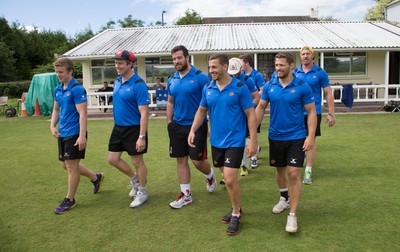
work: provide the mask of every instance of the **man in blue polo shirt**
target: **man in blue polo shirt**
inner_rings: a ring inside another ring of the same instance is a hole
[[[228,73],[243,83],[247,86],[251,94],[253,101],[255,107],[256,107],[259,101],[260,97],[259,91],[256,85],[254,80],[249,75],[245,75],[242,71],[242,68],[243,62],[241,59],[237,58],[232,58],[229,60],[229,64]],[[250,166],[250,159],[247,158],[245,153],[244,153],[241,166],[240,173],[241,176],[247,176],[248,174],[248,169]],[[249,135],[247,135],[246,138],[246,146],[249,142]],[[253,169],[255,168],[257,167],[253,167]]]
[[[252,55],[250,54],[243,54],[238,57],[243,61],[242,69],[245,74],[246,75],[251,77],[254,81],[258,90],[259,90],[261,96],[261,92],[265,84],[265,80],[262,74],[254,68],[254,60]],[[258,166],[258,156],[261,150],[261,146],[258,146],[257,153],[253,156],[251,158],[251,167],[253,168],[257,168]],[[258,128],[256,133],[260,133],[260,128]]]
[[[58,139],[58,149],[59,159],[63,168],[68,171],[68,193],[58,208],[53,211],[57,214],[62,214],[74,207],[76,203],[74,197],[78,187],[81,175],[90,178],[94,186],[94,194],[98,193],[104,177],[103,173],[100,172],[96,174],[80,162],[85,156],[87,137],[87,99],[85,89],[73,78],[74,68],[73,62],[67,58],[60,58],[54,62],[54,68],[60,83],[55,89],[54,94],[54,102],[50,128],[52,135]],[[58,123],[58,130],[56,127]]]
[[[301,170],[304,160],[304,152],[313,148],[315,140],[315,132],[317,120],[315,106],[315,101],[311,89],[308,84],[293,75],[294,61],[293,56],[289,53],[278,53],[275,57],[275,67],[277,78],[274,78],[266,84],[263,90],[260,102],[256,109],[257,124],[261,124],[265,110],[270,102],[270,125],[269,129],[270,165],[276,168],[276,178],[280,193],[280,201],[272,209],[273,213],[280,213],[289,208],[290,209],[285,230],[290,233],[296,233],[298,228],[296,212],[300,197],[302,183],[300,179]],[[306,131],[304,123],[303,112],[305,108],[308,114],[308,130],[309,134],[306,138]],[[289,181],[289,190],[288,187],[288,179]]]
[[[168,80],[167,86],[168,91],[167,114],[166,116],[170,141],[169,153],[170,157],[177,159],[177,172],[180,185],[180,193],[175,201],[170,202],[171,208],[178,209],[192,203],[192,199],[190,183],[191,175],[188,160],[189,156],[195,167],[206,176],[206,191],[213,192],[216,188],[216,180],[214,175],[214,171],[207,159],[207,147],[208,127],[205,115],[203,118],[201,127],[196,131],[196,147],[190,147],[187,142],[187,138],[200,102],[203,87],[209,82],[207,75],[197,69],[189,63],[189,53],[186,47],[180,45],[174,47],[171,51],[172,58],[176,71],[174,75]]]
[[[230,199],[231,209],[221,220],[225,223],[229,223],[226,233],[229,235],[236,235],[240,230],[241,209],[240,194],[240,187],[237,178],[242,159],[245,146],[246,130],[246,116],[250,137],[250,142],[247,147],[247,158],[255,154],[257,147],[256,118],[254,111],[254,104],[249,90],[243,83],[228,74],[228,57],[223,54],[214,54],[210,56],[208,63],[212,81],[203,89],[201,102],[197,112],[187,141],[190,146],[195,147],[196,145],[195,133],[201,126],[205,116],[209,113],[211,126],[210,136],[213,164],[217,167],[221,167],[224,175],[226,188]]]
[[[326,99],[328,107],[328,114],[326,120],[330,128],[336,124],[336,119],[334,113],[334,100],[331,89],[329,80],[326,71],[314,63],[314,51],[312,47],[308,45],[301,47],[300,56],[302,64],[295,69],[295,76],[299,78],[308,83],[312,90],[315,98],[316,106],[317,119],[318,119],[316,131],[316,136],[321,136],[321,131],[320,126],[322,118],[322,94],[321,90],[323,90],[325,99]],[[303,179],[304,184],[312,184],[312,165],[316,158],[317,145],[315,145],[312,149],[306,152],[306,166]],[[306,127],[307,127],[307,113],[305,112],[304,118]]]
[[[135,57],[132,52],[125,50],[121,50],[116,53],[115,58],[115,67],[119,77],[114,83],[113,102],[114,125],[109,142],[108,162],[130,178],[132,186],[129,196],[134,199],[129,207],[135,208],[140,206],[148,200],[148,196],[146,190],[147,172],[147,168],[144,162],[143,154],[147,153],[148,145],[148,136],[147,132],[148,124],[149,98],[147,86],[141,77],[133,71],[133,66]],[[120,157],[125,150],[131,157],[131,160],[136,170],[136,175],[129,164]]]

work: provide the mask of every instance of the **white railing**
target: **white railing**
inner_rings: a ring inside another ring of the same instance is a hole
[[[354,103],[363,102],[382,102],[384,105],[389,104],[390,101],[400,101],[400,84],[391,84],[388,89],[383,84],[373,85],[365,84],[361,85],[353,84]],[[111,95],[112,97],[112,92],[87,92],[88,104],[88,109],[98,109],[111,108],[114,106],[111,104],[108,105],[108,100]],[[332,91],[334,98],[335,103],[340,103],[343,95],[343,85],[331,85]],[[157,107],[157,104],[153,101],[157,101],[154,98],[156,94],[156,90],[149,90],[149,96],[150,102],[149,107]],[[100,96],[105,96],[105,102],[100,100]],[[394,93],[389,95],[388,96],[389,89]]]
[[[364,102],[383,102],[383,105],[387,104],[391,101],[400,101],[400,84],[391,84],[388,88],[384,85],[380,84],[376,85],[368,84],[356,85],[358,84],[352,84],[354,97],[353,103]],[[332,91],[334,98],[335,103],[340,103],[343,95],[343,85],[331,85]],[[394,94],[389,94],[389,88],[393,93]]]
[[[109,98],[112,96],[113,92],[88,92],[87,95],[88,105],[88,109],[96,109],[113,108],[113,105],[108,103]],[[157,103],[154,103],[155,99],[154,98],[156,94],[156,90],[148,90],[150,102],[149,107],[157,107]],[[105,97],[105,101],[103,102],[100,97],[103,97],[101,96]]]

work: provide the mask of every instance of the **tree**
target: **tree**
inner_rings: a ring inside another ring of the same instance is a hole
[[[107,24],[101,27],[98,33],[100,33],[108,29],[114,29],[116,24],[116,22],[112,20],[111,20],[107,22]]]
[[[367,14],[366,14],[364,19],[367,21],[372,21],[383,20],[385,19],[384,14],[384,7],[395,0],[375,0],[376,3],[374,7],[369,8]]]
[[[319,18],[320,21],[338,21],[338,19],[333,17],[334,16],[329,16],[325,17],[321,16],[323,17]]]
[[[15,60],[13,57],[14,52],[10,50],[10,48],[4,42],[0,41],[0,59],[1,57],[0,63],[0,67],[1,71],[0,72],[0,81],[12,81],[15,79],[13,79],[15,71]]]
[[[83,30],[75,35],[75,46],[79,45],[93,37],[94,37],[95,34],[93,32],[90,26],[89,26]]]
[[[185,12],[185,16],[183,17],[178,18],[176,22],[175,21],[175,25],[181,25],[198,24],[202,24],[202,18],[198,12],[192,9],[191,10],[187,9]]]
[[[118,20],[119,25],[120,23],[121,28],[139,27],[143,27],[145,23],[143,20],[137,19],[132,19],[132,15],[128,15],[128,17],[127,17],[122,20]]]
[[[41,66],[53,63],[55,54],[61,54],[75,46],[66,36],[64,32],[58,31],[54,32],[50,31],[39,31],[37,28],[32,31],[28,31],[17,22],[13,22],[10,26],[5,18],[0,18],[0,57],[2,61],[0,64],[0,69],[2,69],[2,73],[0,75],[0,81],[8,81],[27,80],[31,78],[33,74],[33,70]]]

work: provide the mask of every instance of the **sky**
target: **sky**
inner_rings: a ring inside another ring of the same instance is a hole
[[[201,17],[255,16],[309,16],[311,8],[317,9],[319,18],[331,16],[341,21],[362,21],[369,8],[375,5],[374,0],[274,0],[188,0],[106,0],[68,0],[64,1],[44,0],[27,1],[23,0],[0,0],[0,16],[6,19],[9,24],[16,22],[28,29],[32,27],[53,31],[63,31],[70,37],[90,27],[95,34],[111,20],[115,21],[122,20],[129,15],[134,19],[139,19],[145,21],[145,26],[162,20],[162,12],[166,11],[163,16],[167,26],[172,25],[178,18],[184,16],[186,9],[192,9],[198,12]]]

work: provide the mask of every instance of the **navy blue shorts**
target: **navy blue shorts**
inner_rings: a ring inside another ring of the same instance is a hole
[[[140,125],[134,126],[122,126],[114,125],[114,127],[110,137],[108,149],[111,152],[121,152],[125,151],[131,156],[139,155],[147,153],[148,145],[148,136],[147,132],[145,137],[146,147],[141,153],[136,150],[136,143],[139,137],[140,131]]]
[[[288,166],[297,167],[303,167],[305,157],[305,153],[303,149],[305,138],[303,139],[283,141],[278,141],[269,139],[269,144],[270,166],[277,167],[284,167]]]
[[[320,126],[322,118],[321,120],[321,114],[317,114],[317,125],[315,133],[315,136],[321,136],[321,131]],[[307,122],[308,116],[306,115],[304,115],[304,119],[307,135],[308,137],[308,126]]]
[[[224,167],[235,168],[239,169],[241,165],[242,160],[245,147],[239,147],[223,148],[219,148],[212,146],[212,155],[213,163],[214,167]]]
[[[80,134],[68,137],[59,137],[58,140],[58,157],[59,161],[72,160],[80,159],[84,159],[85,155],[85,152],[86,148],[83,150],[79,151],[79,146],[74,146],[79,136],[79,135]],[[86,133],[86,137],[87,139],[87,135]]]
[[[191,125],[187,126],[181,125],[173,121],[171,121],[167,126],[170,140],[169,149],[169,153],[170,157],[174,158],[183,157],[189,156],[191,160],[201,161],[207,159],[207,146],[208,126],[207,122],[203,122],[203,123],[198,129],[195,133],[195,138],[193,143],[196,147],[190,147],[188,143],[188,137],[191,129]]]

